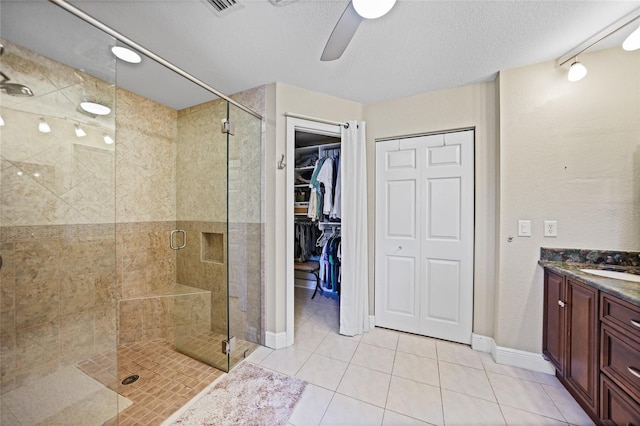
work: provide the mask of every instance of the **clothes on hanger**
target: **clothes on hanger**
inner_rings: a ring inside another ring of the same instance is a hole
[[[320,266],[319,275],[322,288],[327,291],[331,291],[339,294],[341,281],[341,256],[337,255],[341,252],[341,238],[339,230],[334,228],[333,233],[324,243],[322,246],[322,253],[320,257]]]
[[[294,243],[295,260],[299,262],[304,262],[311,259],[318,259],[321,253],[321,249],[315,245],[322,232],[318,228],[317,223],[309,221],[296,221],[294,225],[295,245]]]

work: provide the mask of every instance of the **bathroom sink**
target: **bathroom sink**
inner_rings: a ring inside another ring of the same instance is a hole
[[[590,269],[580,269],[580,271],[590,274],[608,278],[611,278],[628,281],[639,282],[640,284],[640,275],[637,275],[624,272],[606,270]]]

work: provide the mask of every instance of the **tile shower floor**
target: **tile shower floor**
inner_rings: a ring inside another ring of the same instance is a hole
[[[473,351],[469,346],[378,328],[362,336],[350,338],[338,334],[339,318],[337,301],[321,296],[311,300],[311,291],[296,288],[295,301],[295,346],[275,351],[260,346],[246,361],[305,380],[309,384],[289,421],[290,425],[457,425],[589,425],[594,424],[554,376],[497,364],[489,354]]]
[[[171,344],[163,339],[120,345],[117,351],[118,366],[116,367],[115,351],[95,356],[77,365],[82,371],[118,393],[132,402],[131,406],[120,412],[117,423],[112,421],[113,425],[127,426],[140,425],[159,425],[190,400],[224,373],[217,369],[174,350]],[[220,351],[220,342],[224,337],[213,332],[190,338],[188,352],[216,358],[216,362],[227,363]],[[244,354],[249,354],[257,345],[239,340],[232,363],[237,363]],[[129,385],[120,384],[122,380],[134,374],[138,375],[140,379]]]

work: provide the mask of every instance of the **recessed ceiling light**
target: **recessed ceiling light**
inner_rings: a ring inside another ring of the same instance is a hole
[[[111,49],[112,53],[119,59],[123,60],[123,61],[136,64],[141,62],[141,56],[136,52],[128,48],[121,46],[113,46]]]
[[[95,115],[107,115],[111,112],[110,108],[104,105],[98,103],[86,101],[82,101],[79,106],[85,111]]]
[[[393,7],[397,0],[352,0],[353,7],[360,16],[366,19],[375,19],[380,17],[384,15],[390,11]]]

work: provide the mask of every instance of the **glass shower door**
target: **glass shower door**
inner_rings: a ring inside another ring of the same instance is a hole
[[[184,232],[187,239],[184,248],[176,251],[176,293],[174,309],[175,331],[174,345],[177,350],[224,371],[228,371],[228,355],[222,351],[223,342],[228,341],[227,238],[227,134],[221,131],[221,123],[227,119],[227,102],[219,99],[178,111],[177,122],[176,166],[176,229]]]

